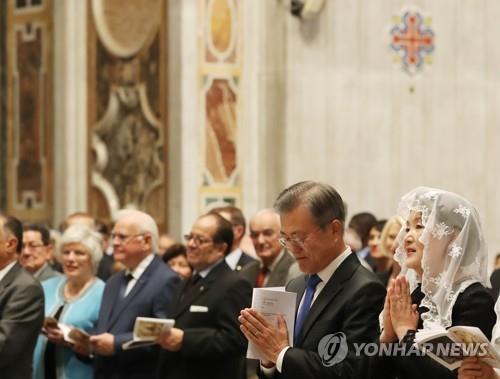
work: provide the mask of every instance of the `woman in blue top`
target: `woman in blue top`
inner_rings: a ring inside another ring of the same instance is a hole
[[[64,272],[64,276],[52,278],[42,283],[45,296],[45,314],[57,320],[60,324],[90,332],[95,326],[98,317],[104,285],[95,275],[99,262],[102,257],[101,239],[99,234],[83,225],[75,225],[68,228],[62,236],[59,256]],[[90,350],[84,343],[70,343],[63,333],[64,327],[57,327],[46,320],[44,327],[44,335],[40,335],[34,352],[34,379],[53,379],[57,378],[78,379],[93,378],[93,370],[91,361],[88,357]]]

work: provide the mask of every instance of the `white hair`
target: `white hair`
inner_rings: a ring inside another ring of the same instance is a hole
[[[121,209],[116,214],[116,222],[119,222],[120,220],[127,219],[131,220],[133,225],[137,228],[139,233],[147,233],[151,235],[151,241],[153,252],[158,252],[159,238],[159,233],[157,225],[154,219],[148,214],[144,212],[138,210],[130,209]]]
[[[59,249],[55,250],[55,255],[59,260],[65,245],[75,243],[81,244],[86,250],[90,257],[93,268],[94,274],[96,274],[99,263],[103,257],[102,244],[102,239],[100,234],[87,226],[83,224],[74,224],[66,229],[62,235],[59,242]]]

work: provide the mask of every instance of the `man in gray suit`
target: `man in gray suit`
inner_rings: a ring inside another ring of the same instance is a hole
[[[50,232],[46,227],[40,224],[29,224],[24,226],[22,249],[19,259],[20,264],[37,279],[41,282],[42,281],[61,274],[52,268],[49,264],[52,257],[52,247],[50,239]]]
[[[44,319],[44,297],[42,288],[38,281],[22,268],[18,262],[18,255],[21,251],[22,241],[22,225],[16,218],[0,215],[0,373],[1,379],[29,379],[32,375],[32,363],[34,347]]]
[[[246,276],[255,287],[271,287],[282,286],[286,284],[289,274],[290,268],[295,261],[294,257],[285,249],[279,244],[280,220],[278,213],[272,209],[263,209],[252,217],[249,226],[251,238],[257,254],[262,262],[259,266],[253,265],[248,265],[242,268],[242,274]]]

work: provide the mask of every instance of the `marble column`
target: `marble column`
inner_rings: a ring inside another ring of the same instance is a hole
[[[55,98],[54,125],[54,154],[55,164],[54,187],[54,224],[57,225],[69,213],[87,210],[87,166],[88,162],[87,151],[87,83],[86,22],[87,6],[86,1],[59,1],[54,8],[54,35],[55,41],[54,74],[54,94]]]

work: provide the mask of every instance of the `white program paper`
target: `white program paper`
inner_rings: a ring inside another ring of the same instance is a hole
[[[277,325],[277,316],[281,314],[285,319],[288,331],[288,337],[290,346],[293,346],[293,336],[295,317],[296,300],[297,294],[293,292],[286,292],[284,287],[270,287],[266,288],[253,288],[252,308],[262,315],[265,319],[273,325]],[[253,343],[249,342],[247,353],[247,358],[254,359],[264,359],[264,358],[261,352]]]
[[[169,331],[175,324],[175,320],[171,319],[162,319],[146,317],[137,317],[134,324],[133,335],[133,340],[123,343],[122,347],[124,350],[151,345],[155,344],[157,339],[163,331]]]

